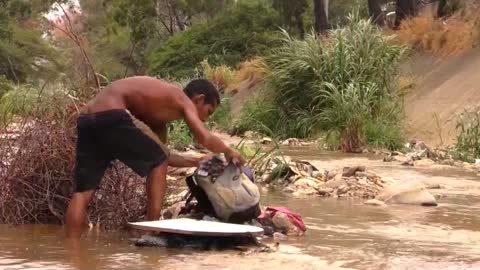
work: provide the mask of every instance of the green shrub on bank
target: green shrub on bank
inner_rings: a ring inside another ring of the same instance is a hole
[[[234,5],[218,17],[204,23],[195,25],[183,32],[173,36],[161,47],[153,50],[149,55],[149,70],[151,74],[157,74],[163,77],[167,76],[180,77],[190,76],[194,73],[194,69],[206,58],[212,66],[218,66],[224,64],[228,66],[234,66],[241,61],[254,56],[265,54],[277,41],[275,32],[278,28],[279,22],[278,14],[261,3],[245,3],[241,2]]]
[[[321,131],[339,131],[343,150],[354,151],[366,142],[375,141],[380,143],[397,139],[393,134],[389,140],[370,138],[366,138],[366,134],[377,138],[379,134],[371,131],[377,129],[373,125],[383,123],[377,128],[382,128],[387,123],[399,121],[401,110],[392,110],[388,113],[384,112],[385,104],[396,104],[399,98],[396,90],[397,70],[400,59],[405,49],[390,42],[390,38],[367,20],[359,20],[351,14],[348,25],[343,28],[330,31],[327,39],[313,34],[306,35],[304,40],[297,39],[284,32],[283,45],[273,50],[266,60],[269,70],[266,87],[270,93],[270,106],[256,106],[256,109],[244,108],[245,122],[253,120],[259,123],[249,125],[272,131],[280,137],[293,137],[304,138],[313,136]],[[387,142],[391,146],[397,143]],[[400,122],[392,126],[400,126]],[[372,124],[365,128],[368,122]]]
[[[215,112],[210,116],[208,120],[207,125],[209,128],[214,128],[218,129],[222,131],[227,131],[231,126],[232,118],[231,120],[230,107],[230,101],[228,97],[223,97],[219,106],[217,107]]]
[[[4,94],[5,95],[8,92],[14,89],[14,86],[12,82],[7,79],[4,75],[0,75],[0,100]]]

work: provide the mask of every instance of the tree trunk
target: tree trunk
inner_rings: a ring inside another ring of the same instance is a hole
[[[445,7],[447,3],[447,0],[440,0],[438,4],[437,13],[437,17],[440,18],[444,16],[445,16]]]
[[[402,21],[407,18],[415,16],[417,11],[416,0],[396,0],[396,9],[395,14],[396,12],[395,25],[395,29],[399,28]]]
[[[380,26],[384,26],[385,22],[385,15],[381,9],[380,3],[379,0],[368,0],[368,5],[369,15],[372,21],[373,22],[378,25]]]
[[[314,7],[315,25],[315,29],[317,33],[323,33],[329,29],[329,26],[327,16],[326,6],[328,6],[328,1],[322,0],[313,0],[314,2]]]
[[[303,40],[305,33],[304,23],[303,20],[302,15],[301,13],[295,15],[295,22],[300,35]]]

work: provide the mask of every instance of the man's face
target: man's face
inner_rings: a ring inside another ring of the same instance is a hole
[[[213,114],[217,107],[217,104],[214,105],[205,103],[205,99],[203,95],[199,95],[194,97],[193,100],[197,110],[198,116],[202,122],[206,122],[209,116]]]

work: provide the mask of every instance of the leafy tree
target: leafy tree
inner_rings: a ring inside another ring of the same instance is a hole
[[[58,68],[58,63],[55,58],[55,53],[52,47],[42,38],[43,30],[41,26],[42,16],[42,12],[48,10],[52,1],[42,1],[36,0],[32,1],[12,0],[0,0],[0,74],[6,75],[6,78],[19,82],[23,82],[30,78],[34,80],[45,76],[45,72],[51,72],[52,69]]]
[[[164,45],[150,52],[149,73],[165,76],[173,76],[180,77],[193,75],[194,70],[201,61],[208,58],[209,63],[215,65],[226,64],[232,66],[249,57],[265,54],[277,41],[275,32],[281,23],[278,15],[266,6],[258,3],[238,3],[217,17],[207,22],[195,25],[184,32],[175,35],[168,39]]]

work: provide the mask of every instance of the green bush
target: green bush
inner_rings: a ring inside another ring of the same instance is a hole
[[[149,54],[149,72],[163,77],[167,76],[180,77],[191,76],[200,62],[206,59],[213,66],[225,65],[232,66],[249,57],[265,54],[275,43],[277,26],[279,21],[278,15],[261,3],[241,3],[235,4],[235,5],[217,17],[204,23],[195,25],[183,32],[172,36],[162,47],[152,50]]]
[[[14,86],[12,82],[7,79],[6,78],[4,75],[0,75],[0,100],[4,94],[5,95],[8,92],[14,89]]]
[[[62,114],[63,115],[67,113],[66,109],[71,105],[71,101],[68,97],[65,89],[58,87],[46,87],[42,89],[39,89],[30,85],[17,85],[1,97],[0,102],[0,125],[8,125],[14,116],[19,116],[24,118],[28,117],[37,118],[42,116]],[[62,107],[58,105],[62,103]]]
[[[284,32],[283,45],[273,50],[266,60],[269,71],[266,88],[271,92],[273,109],[264,108],[276,114],[268,117],[278,121],[265,121],[259,117],[260,122],[281,137],[310,137],[322,131],[336,130],[340,132],[343,149],[349,151],[355,150],[366,141],[364,125],[370,120],[384,123],[391,119],[399,120],[400,109],[384,113],[386,104],[395,104],[399,98],[396,89],[397,70],[400,59],[405,49],[390,42],[390,38],[367,20],[359,20],[357,16],[350,15],[348,24],[343,28],[330,31],[326,39],[313,34],[306,35],[304,40],[297,39]]]
[[[283,134],[278,130],[284,128],[280,120],[279,115],[281,113],[273,103],[268,100],[261,98],[253,98],[245,103],[242,109],[240,117],[234,122],[234,127],[233,127],[236,131],[236,133],[242,133],[249,130],[258,132],[272,137],[278,134]]]
[[[228,97],[223,97],[220,104],[217,108],[215,112],[209,117],[207,125],[210,128],[216,128],[223,131],[227,131],[231,126],[231,122],[232,120],[230,112],[230,102]]]
[[[168,138],[169,146],[170,144],[173,148],[182,150],[193,143],[193,138],[191,134],[190,130],[187,124],[182,120],[178,120],[170,123],[168,129]]]

